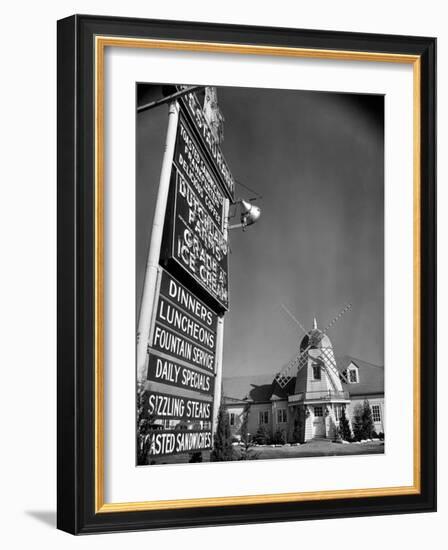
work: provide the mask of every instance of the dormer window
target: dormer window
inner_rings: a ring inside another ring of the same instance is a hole
[[[356,368],[349,368],[348,371],[348,382],[351,383],[358,383],[359,381],[358,376],[358,372]]]
[[[359,372],[359,368],[358,367],[354,362],[350,362],[346,368],[344,372],[344,374],[343,381],[344,381],[349,384],[355,384],[360,382]]]

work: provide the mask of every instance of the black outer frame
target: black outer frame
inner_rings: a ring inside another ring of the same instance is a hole
[[[58,299],[57,460],[57,527],[73,534],[218,525],[239,524],[436,511],[436,172],[436,42],[435,38],[243,26],[80,15],[58,21],[57,67],[58,71],[58,154]],[[415,495],[358,498],[302,502],[256,504],[150,511],[94,513],[94,201],[94,35],[184,40],[419,55],[421,59],[421,352],[421,494]]]

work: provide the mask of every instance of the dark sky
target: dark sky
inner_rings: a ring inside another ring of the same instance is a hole
[[[235,179],[256,190],[263,198],[256,203],[262,208],[262,219],[246,231],[234,230],[230,232],[231,253],[229,263],[230,308],[225,318],[224,355],[224,376],[275,373],[296,353],[301,337],[300,330],[281,308],[282,302],[309,329],[314,315],[323,328],[349,301],[353,308],[329,330],[336,356],[348,354],[376,364],[383,364],[384,300],[384,148],[383,130],[384,108],[383,96],[239,88],[218,88],[219,105],[225,118],[223,150]],[[165,106],[137,115],[137,312],[139,307],[154,201],[160,170],[167,120],[167,110]],[[242,199],[252,194],[243,187],[237,186],[237,196]]]

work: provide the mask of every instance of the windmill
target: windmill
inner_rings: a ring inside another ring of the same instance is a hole
[[[313,361],[325,370],[336,391],[339,391],[341,377],[344,382],[347,382],[346,376],[337,369],[332,347],[326,333],[345,313],[351,309],[351,304],[347,304],[330,322],[323,330],[318,329],[316,319],[314,319],[312,330],[307,331],[304,327],[286,307],[282,303],[282,307],[290,317],[298,326],[304,334],[299,350],[294,356],[276,376],[275,379],[281,388],[285,388],[292,379],[294,372],[299,373],[301,369],[307,365],[308,358],[312,357]]]

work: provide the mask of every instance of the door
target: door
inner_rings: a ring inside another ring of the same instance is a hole
[[[323,412],[323,405],[315,405],[313,408],[314,415],[313,424],[313,437],[326,437],[325,422],[325,418]]]

